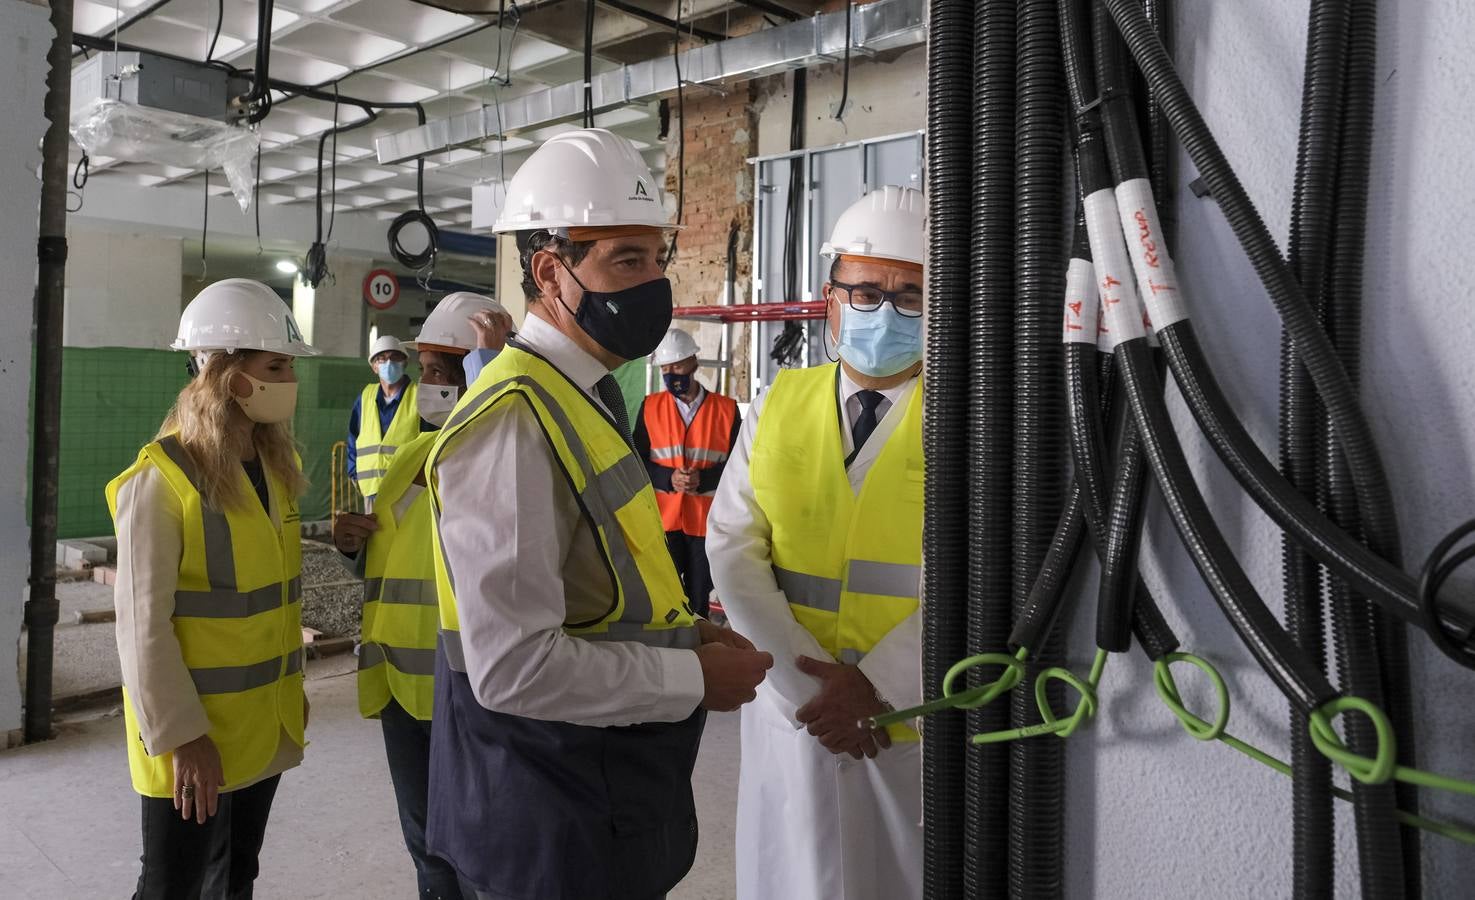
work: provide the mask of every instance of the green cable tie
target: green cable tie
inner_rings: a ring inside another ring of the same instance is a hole
[[[875,716],[864,722],[868,728],[876,729],[952,709],[972,710],[986,705],[1011,690],[1023,680],[1024,662],[1029,656],[1029,649],[1021,647],[1012,657],[1001,653],[985,653],[966,658],[954,664],[943,678],[943,696],[920,705]],[[954,693],[953,682],[972,668],[991,664],[1004,666],[1004,672],[994,681]]]
[[[1387,715],[1375,705],[1361,697],[1346,696],[1333,699],[1314,710],[1309,717],[1309,730],[1313,743],[1322,754],[1344,767],[1351,776],[1367,784],[1382,784],[1391,778],[1411,784],[1475,796],[1475,782],[1400,765],[1396,761],[1396,739]],[[1336,716],[1352,711],[1361,712],[1371,720],[1378,740],[1377,752],[1372,759],[1350,751],[1333,728],[1332,721]]]
[[[1072,736],[1085,721],[1095,716],[1098,706],[1097,690],[1109,655],[1105,650],[1097,649],[1088,679],[1084,680],[1069,670],[1061,667],[1046,668],[1036,676],[1034,687],[1035,700],[1043,721],[1029,726],[974,735],[971,739],[972,743],[982,745],[1032,738],[1052,733],[1063,739]],[[1047,693],[1050,679],[1063,681],[1078,692],[1079,698],[1075,711],[1065,719],[1059,719],[1050,705]]]
[[[1217,740],[1248,757],[1288,777],[1295,778],[1290,764],[1226,732],[1230,700],[1223,678],[1210,663],[1192,654],[1172,653],[1154,663],[1155,686],[1160,697],[1178,719],[1187,733],[1198,740]],[[1187,710],[1181,700],[1169,668],[1173,662],[1189,662],[1210,677],[1220,702],[1220,710],[1212,724]],[[1398,810],[1396,816],[1400,823],[1425,830],[1463,843],[1475,845],[1475,829],[1436,820]],[[1407,770],[1410,782],[1432,786],[1443,786],[1434,782],[1455,782],[1463,786],[1468,783],[1416,770]],[[1338,698],[1357,702],[1335,705],[1332,715],[1351,709],[1362,709],[1363,705],[1381,714],[1372,704],[1353,698]],[[1338,752],[1349,757],[1365,771],[1372,771],[1374,761],[1358,757],[1342,748]],[[1352,801],[1352,793],[1332,785],[1331,793],[1343,801]],[[1330,731],[1329,717],[1322,715],[1322,727]],[[1348,767],[1348,772],[1356,776],[1358,770]],[[1414,776],[1427,780],[1413,782]],[[1313,724],[1313,740],[1317,737]]]

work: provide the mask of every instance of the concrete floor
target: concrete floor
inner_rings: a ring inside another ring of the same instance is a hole
[[[413,869],[402,844],[378,726],[357,716],[352,657],[338,657],[310,663],[308,691],[313,707],[305,765],[284,776],[264,848],[256,895],[262,898],[414,898]],[[119,716],[61,724],[57,740],[0,754],[0,898],[78,899],[127,897],[138,874],[138,798],[129,787]],[[733,832],[739,750],[737,713],[710,716],[694,781],[703,839],[695,868],[671,896],[675,900],[722,900],[734,895]]]

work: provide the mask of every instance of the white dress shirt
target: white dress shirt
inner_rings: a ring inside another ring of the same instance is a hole
[[[610,581],[599,549],[534,413],[523,403],[511,401],[483,415],[456,435],[433,474],[441,488],[440,534],[454,585],[467,673],[477,700],[489,711],[597,727],[686,719],[704,696],[704,678],[695,652],[614,641],[590,642],[564,633],[563,622],[592,619],[609,607]],[[517,337],[567,376],[596,404],[595,384],[608,373],[605,367],[546,321],[530,313]]]
[[[766,394],[759,394],[745,418],[708,517],[707,553],[718,595],[733,625],[760,649],[772,652],[775,662],[761,686],[797,729],[794,712],[816,694],[821,682],[797,669],[797,658],[802,655],[823,660],[830,657],[811,633],[796,621],[774,575],[771,554],[771,526],[752,489],[749,473],[752,446]],[[898,709],[921,703],[921,608],[887,633],[858,665],[884,699]],[[885,398],[877,409],[880,423],[847,470],[848,481],[857,495],[872,464],[901,420],[920,379],[915,378],[881,392]],[[841,431],[846,456],[853,451],[851,429],[862,408],[856,394],[862,389],[842,372],[838,380],[838,399],[848,419]]]
[[[679,396],[673,395],[677,408],[686,425],[690,426],[697,412],[700,408],[707,393],[706,389],[698,383],[696,396],[689,404]]]

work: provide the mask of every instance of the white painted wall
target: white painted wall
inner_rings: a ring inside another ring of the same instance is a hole
[[[328,356],[358,357],[367,349],[365,335],[365,303],[363,299],[363,282],[373,267],[371,260],[355,257],[329,257],[328,268],[333,277],[311,289],[298,280],[294,285],[293,307],[294,315],[307,341]]]
[[[11,424],[0,429],[0,457],[12,462],[0,468],[0,595],[0,748],[4,747],[6,734],[21,727],[22,715],[17,661],[23,611],[22,588],[28,575],[29,530],[25,515],[26,467],[15,463],[27,459],[30,429],[16,424],[28,422],[36,263],[37,217],[40,186],[35,174],[40,161],[39,142],[47,126],[43,113],[47,52],[52,34],[45,8],[11,0],[0,0],[0,80],[5,86],[0,95],[0,157],[0,196],[5,198],[6,215],[0,216],[0,307],[6,315],[7,327],[0,327],[0,419]]]
[[[182,249],[180,237],[101,231],[72,227],[69,232],[64,344],[69,347],[123,347],[164,349],[176,334],[181,310]]]
[[[1469,48],[1471,8],[1458,0],[1381,4],[1375,172],[1370,209],[1364,349],[1366,406],[1392,478],[1408,562],[1415,566],[1437,539],[1475,512],[1475,380],[1470,363],[1475,347],[1470,301],[1460,290],[1475,214],[1475,190],[1468,171],[1475,128],[1464,114],[1475,67]],[[1135,654],[1111,660],[1102,689],[1102,713],[1095,727],[1070,739],[1066,852],[1069,897],[1282,897],[1290,895],[1290,782],[1220,744],[1201,744],[1187,737],[1154,695],[1149,665]],[[1178,55],[1188,87],[1278,240],[1286,240],[1294,166],[1307,7],[1268,0],[1181,0],[1175,7]],[[1274,458],[1279,321],[1216,205],[1182,189],[1176,198],[1181,238],[1175,252],[1200,334],[1225,390],[1259,442]],[[1147,578],[1186,647],[1211,659],[1227,677],[1234,701],[1230,732],[1287,757],[1287,706],[1234,637],[1180,547],[1165,514],[1156,508],[1146,554]],[[1475,714],[1469,701],[1475,676],[1446,662],[1417,632],[1413,641],[1420,761],[1431,770],[1475,778]],[[1272,608],[1280,610],[1279,538],[1212,456],[1179,404],[1176,417],[1197,472],[1221,525]],[[1427,897],[1468,896],[1475,877],[1475,852],[1441,837],[1425,837]],[[1338,816],[1338,896],[1358,895],[1357,865],[1350,814]],[[1424,811],[1471,821],[1469,801],[1425,791]],[[1072,662],[1083,673],[1089,664],[1091,615],[1083,615],[1072,637]],[[1195,177],[1186,158],[1180,168],[1180,185]],[[1205,693],[1195,690],[1197,708],[1207,710]]]

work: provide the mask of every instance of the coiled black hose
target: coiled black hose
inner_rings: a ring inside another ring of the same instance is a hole
[[[1013,441],[1014,246],[1016,26],[1015,3],[1010,0],[982,0],[968,3],[973,41],[965,79],[972,86],[970,139],[972,144],[970,301],[968,415],[968,653],[995,652],[1006,643],[1011,628]],[[1009,823],[1010,751],[1005,745],[969,746],[965,768],[966,802],[964,828],[963,895],[970,898],[1003,897],[1009,886],[1010,827]],[[968,734],[1002,730],[1009,726],[1009,706],[997,702],[966,714]],[[970,671],[970,687],[983,680],[984,672]]]
[[[968,449],[966,420],[957,414],[957,398],[973,394],[968,372],[970,230],[972,50],[972,7],[969,0],[928,0],[933,33],[929,44],[926,157],[928,180],[927,203],[931,230],[926,271],[928,308],[924,406],[925,473],[923,671],[925,695],[941,697],[944,674],[967,650],[968,509],[966,492]],[[924,896],[930,900],[954,900],[962,896],[964,829],[964,721],[959,715],[942,715],[923,718]]]
[[[1346,0],[1313,0],[1308,29],[1297,158],[1287,250],[1288,261],[1312,306],[1321,305],[1335,211],[1338,145],[1348,17]],[[1299,898],[1333,897],[1333,827],[1330,761],[1313,746],[1305,713],[1293,705],[1289,712],[1293,805],[1293,895]],[[1305,497],[1315,497],[1318,448],[1316,437],[1320,412],[1311,378],[1300,363],[1288,334],[1282,333],[1280,349],[1280,401],[1278,437],[1281,472],[1291,486]],[[1326,652],[1321,567],[1289,534],[1281,535],[1285,626],[1304,653],[1319,664]],[[1364,865],[1364,893],[1374,871]]]
[[[418,272],[427,271],[433,267],[438,254],[439,240],[438,227],[425,210],[424,177],[424,156],[417,158],[417,207],[401,214],[392,220],[387,236],[390,254],[400,265]],[[412,224],[418,224],[426,231],[427,246],[421,251],[411,251],[405,248],[400,240],[401,231]],[[416,103],[415,107],[419,124],[423,126],[427,118],[423,105]]]
[[[1343,532],[1284,482],[1236,420],[1214,420],[1228,406],[1201,359],[1185,358],[1193,337],[1187,329],[1176,339],[1177,325],[1160,328],[1159,335],[1190,410],[1221,458],[1259,505],[1319,560],[1393,614],[1428,629],[1440,624],[1423,621],[1411,578],[1388,560],[1397,559],[1397,539],[1386,475],[1346,372],[1254,207],[1218,147],[1135,0],[1104,0],[1171,124],[1230,223],[1270,295],[1330,417],[1348,460],[1370,545],[1376,553]],[[1461,634],[1470,631],[1469,612],[1448,606],[1439,613],[1448,630]],[[1454,657],[1461,665],[1472,666],[1471,656]]]
[[[1067,100],[1062,79],[1057,0],[1020,0],[1017,5],[1016,164],[1015,224],[1013,556],[1012,573],[1014,611],[1023,611],[1048,549],[1064,498],[1066,441],[1063,357],[1059,351],[1064,247],[1060,229]],[[1064,871],[1065,745],[1061,740],[1010,741],[1009,890],[1010,898],[1050,898],[1062,896]],[[1032,650],[1026,665],[1026,678],[1064,662],[1065,635],[1057,628]],[[1011,728],[1027,727],[1041,722],[1040,709],[1030,691],[1011,691]],[[1052,704],[1064,703],[1064,685],[1052,679],[1046,689]]]

